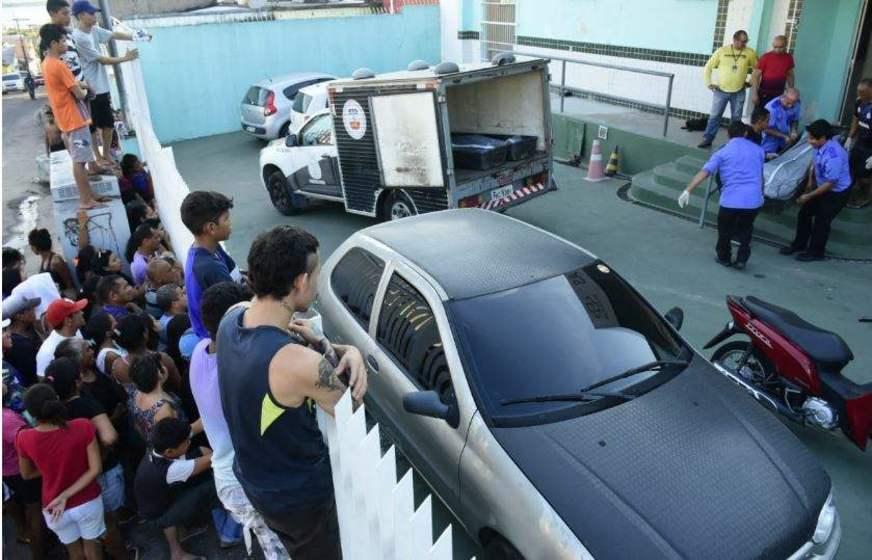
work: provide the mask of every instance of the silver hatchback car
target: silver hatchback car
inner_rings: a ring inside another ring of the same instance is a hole
[[[244,132],[259,138],[269,140],[286,136],[291,125],[291,108],[295,97],[300,88],[335,79],[335,76],[329,74],[311,73],[296,73],[262,80],[249,87],[241,103],[241,127]]]
[[[490,558],[565,559],[594,558],[833,558],[840,541],[841,531],[827,473],[793,434],[693,349],[677,333],[683,314],[676,308],[663,317],[606,263],[563,239],[509,217],[482,210],[464,209],[426,214],[370,227],[354,234],[325,261],[319,283],[320,310],[328,337],[360,348],[370,372],[366,406],[391,433],[402,452]]]

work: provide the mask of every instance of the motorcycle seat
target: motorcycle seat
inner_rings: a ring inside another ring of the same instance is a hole
[[[768,325],[799,347],[818,363],[833,367],[837,371],[841,370],[854,357],[846,342],[837,334],[820,328],[804,320],[794,313],[788,310],[751,296],[747,296],[743,301],[745,306],[752,315]]]

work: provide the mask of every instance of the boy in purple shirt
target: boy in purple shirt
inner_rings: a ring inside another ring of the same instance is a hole
[[[791,245],[781,249],[780,253],[785,255],[800,252],[795,258],[800,261],[810,261],[823,260],[832,222],[848,201],[852,180],[848,153],[842,145],[833,137],[835,133],[827,120],[819,119],[806,128],[809,134],[808,142],[815,150],[813,173],[809,173],[809,177],[804,193],[798,197],[797,203],[802,205],[798,218],[796,235]]]
[[[232,199],[218,192],[194,191],[187,195],[181,204],[181,219],[194,236],[195,240],[188,252],[184,270],[185,284],[188,300],[188,312],[194,332],[201,339],[209,337],[200,316],[200,303],[203,292],[212,285],[226,281],[240,281],[242,277],[233,260],[219,244],[229,238],[232,230],[230,210],[233,206]]]
[[[738,269],[744,269],[750,254],[750,244],[753,231],[753,223],[760,208],[763,204],[763,166],[765,158],[763,149],[745,137],[747,128],[742,122],[731,123],[728,130],[729,142],[713,154],[702,170],[698,172],[678,199],[679,206],[683,208],[687,205],[691,192],[709,176],[719,172],[723,185],[719,203],[718,224],[718,238],[716,246],[717,262],[725,267],[733,266]],[[731,241],[734,237],[741,243],[734,263],[731,258]]]

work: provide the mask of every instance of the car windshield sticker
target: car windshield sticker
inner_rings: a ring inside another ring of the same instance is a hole
[[[607,295],[594,279],[589,276],[582,268],[566,275],[567,279],[587,312],[595,329],[619,327],[619,323],[615,312]]]
[[[359,103],[353,99],[348,99],[343,106],[342,117],[345,130],[350,137],[355,140],[359,140],[365,136],[367,123],[363,109]]]

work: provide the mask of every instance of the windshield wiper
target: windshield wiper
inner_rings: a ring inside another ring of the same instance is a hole
[[[580,392],[584,393],[619,380],[621,380],[642,373],[655,370],[659,370],[668,366],[687,366],[690,361],[676,360],[657,360],[632,368],[621,373],[610,377],[590,385],[581,389]]]
[[[603,398],[620,398],[624,400],[631,400],[636,396],[618,392],[580,392],[582,393],[559,394],[517,398],[513,399],[507,399],[500,401],[500,405],[507,405],[529,403],[560,402],[591,402],[598,401]]]

